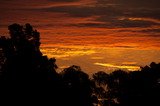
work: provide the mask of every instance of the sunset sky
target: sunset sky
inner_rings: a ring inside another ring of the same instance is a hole
[[[151,61],[160,62],[160,0],[0,0],[0,35],[8,35],[8,25],[15,23],[23,24],[28,23],[32,24],[41,34],[41,51],[46,55],[50,57],[55,57],[57,60],[57,64],[60,69],[72,65],[79,65],[85,72],[89,73],[93,73],[97,71],[104,71],[108,72],[112,71],[117,68],[126,69],[130,71],[138,70],[140,66],[149,65]]]

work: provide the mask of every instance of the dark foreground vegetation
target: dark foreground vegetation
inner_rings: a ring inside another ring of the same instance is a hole
[[[10,35],[9,39],[3,36],[0,37],[0,80],[4,85],[1,84],[1,89],[2,87],[1,94],[2,97],[1,102],[6,100],[5,104],[10,103],[12,106],[15,102],[16,105],[40,105],[44,106],[48,105],[59,106],[118,106],[160,106],[160,65],[153,62],[148,66],[143,67],[139,70],[131,72],[127,72],[122,70],[117,70],[109,74],[101,71],[96,73],[92,75],[92,79],[88,77],[90,76],[83,72],[79,66],[74,65],[65,69],[60,73],[56,72],[57,67],[55,58],[48,58],[47,56],[43,56],[39,48],[40,46],[40,34],[36,29],[35,31],[29,23],[24,26],[17,24],[13,24],[8,27]]]

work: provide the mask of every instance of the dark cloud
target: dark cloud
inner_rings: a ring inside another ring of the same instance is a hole
[[[110,20],[110,22],[106,22],[106,24],[103,20],[102,22],[104,23],[83,23],[75,24],[71,24],[72,26],[85,27],[91,27],[106,28],[122,28],[135,27],[139,27],[144,28],[145,27],[149,27],[153,25],[160,25],[160,24],[150,21],[138,20],[131,20],[127,19],[123,20],[117,20],[119,19],[115,20],[117,19],[113,20]]]
[[[98,6],[63,6],[57,6],[59,7],[54,7],[42,9],[45,11],[52,12],[60,12],[65,13],[71,16],[72,17],[84,17],[97,16],[99,17],[91,21],[94,21],[98,23],[81,23],[77,25],[73,25],[75,26],[84,27],[101,27],[112,28],[121,27],[125,28],[130,27],[149,27],[153,25],[158,25],[160,24],[155,22],[143,20],[132,20],[128,19],[133,17],[150,18],[154,18],[152,17],[158,18],[160,15],[155,13],[157,12],[156,10],[144,11],[129,11],[113,8],[115,7],[109,6],[104,7]],[[122,20],[119,18],[124,17],[126,18]]]
[[[129,17],[136,17],[147,18],[160,19],[160,8],[155,9],[147,8],[149,9],[145,8],[147,9],[130,9],[125,12],[124,11],[124,16]]]
[[[53,7],[41,9],[42,11],[53,12],[60,12],[69,14],[70,16],[77,17],[83,17],[96,16],[100,16],[107,15],[108,17],[115,16],[121,16],[119,15],[123,16],[123,12],[121,10],[117,10],[112,7],[108,6],[104,7],[98,6],[57,6],[57,7],[55,6]]]
[[[92,22],[84,23],[83,22],[76,25],[75,24],[71,24],[69,25],[84,27],[102,27],[109,28],[121,27],[125,28],[130,27],[149,27],[155,25],[159,25],[159,23],[157,23],[154,21],[143,20],[143,18],[155,19],[159,20],[160,18],[160,10],[159,5],[160,1],[158,0],[140,0],[142,1],[136,0],[97,0],[97,2],[92,4],[85,4],[87,5],[78,4],[78,2],[77,3],[77,5],[63,5],[59,6],[53,5],[53,7],[49,7],[45,6],[46,7],[41,6],[38,8],[29,8],[26,10],[33,11],[40,11],[54,13],[63,13],[73,18],[79,18],[84,17],[82,18],[88,17],[97,16],[93,19],[89,21],[93,21],[93,24]],[[79,1],[81,0],[47,0],[45,1],[57,2],[61,3],[62,2],[73,2]],[[142,20],[131,20],[128,18],[142,18]],[[121,17],[125,17],[125,19],[120,19]]]
[[[65,13],[71,16],[72,17],[85,17],[98,16],[98,18],[96,18],[92,21],[96,21],[98,23],[81,23],[76,26],[87,27],[125,27],[149,27],[153,25],[159,25],[158,23],[150,21],[142,20],[132,20],[126,19],[129,18],[145,18],[160,19],[160,9],[158,5],[157,7],[157,3],[160,3],[160,1],[156,0],[147,0],[140,0],[142,1],[134,0],[97,0],[97,3],[93,4],[91,5],[93,6],[88,5],[82,6],[83,5],[77,6],[56,6],[42,9],[43,11],[52,12],[58,12]],[[123,20],[120,20],[118,19],[122,17],[126,17],[127,18]],[[99,24],[98,22],[102,22],[104,24]]]
[[[141,8],[152,8],[150,7],[154,8],[152,7],[157,8],[159,8],[160,1],[158,0],[97,0],[97,4],[104,4],[102,5],[109,4],[113,4],[125,7],[129,7],[129,8],[133,7],[136,8],[134,7],[138,8],[136,7]]]
[[[123,20],[115,20],[115,22],[112,22],[112,25],[119,27],[125,27],[123,28],[132,27],[149,27],[153,25],[159,25],[159,24],[151,21],[139,20],[132,20],[127,19]]]
[[[160,33],[160,29],[148,29],[144,30],[141,31],[145,32],[156,32]]]
[[[145,8],[145,7],[148,8],[154,8],[152,7],[157,8],[159,8],[160,1],[158,0],[119,0],[117,1],[121,2],[125,4],[128,4],[132,6],[132,5],[136,7]]]
[[[137,46],[116,46],[114,47],[126,48],[135,48]]]
[[[96,5],[102,6],[106,6],[110,4],[110,5],[114,7],[114,9],[121,11],[123,11],[124,15],[123,13],[124,16],[137,17],[142,17],[151,18],[160,19],[160,7],[159,9],[160,0],[97,0],[97,4]]]
[[[81,1],[79,0],[49,0],[47,1],[59,2],[70,2]]]
[[[128,30],[122,29],[124,30],[120,30],[117,32],[137,32],[149,34],[149,37],[153,36],[151,37],[160,37],[160,28],[145,28],[147,29],[139,30],[130,30],[126,29]]]
[[[55,6],[53,7],[41,9],[48,12],[60,12],[69,14],[70,16],[79,17],[87,17],[93,15],[94,12],[92,7],[87,7],[73,6],[56,6],[58,7]]]
[[[92,27],[105,28],[109,28],[109,25],[98,23],[80,23],[78,24],[70,24],[70,26],[84,27]]]
[[[138,32],[147,33],[155,33],[158,34],[156,33],[160,34],[160,29],[156,28],[154,29],[146,29],[138,31]],[[157,37],[157,36],[156,35],[156,37]],[[160,37],[160,36],[159,35],[159,37]]]

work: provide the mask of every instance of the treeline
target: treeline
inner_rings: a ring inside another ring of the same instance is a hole
[[[93,74],[91,78],[87,74],[83,72],[79,66],[74,65],[65,69],[61,72],[57,74],[56,70],[58,67],[56,64],[56,58],[48,58],[47,56],[43,56],[39,48],[40,46],[40,33],[36,30],[29,24],[22,26],[18,24],[13,24],[8,27],[10,36],[9,38],[2,36],[0,38],[0,80],[4,82],[12,82],[13,85],[8,88],[7,92],[4,92],[3,98],[8,101],[12,100],[17,103],[23,105],[42,105],[65,106],[149,106],[147,105],[156,106],[160,106],[160,63],[157,64],[153,62],[148,66],[143,67],[139,70],[131,72],[127,72],[122,70],[117,70],[109,74],[102,71]]]

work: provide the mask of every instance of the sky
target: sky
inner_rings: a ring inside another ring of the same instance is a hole
[[[131,71],[138,70],[140,66],[150,65],[148,64],[153,61],[158,62],[160,61],[160,6],[159,8],[160,0],[35,0],[0,0],[0,35],[8,35],[8,30],[7,28],[9,24],[18,23],[24,25],[25,23],[29,23],[33,25],[41,34],[41,51],[49,57],[55,57],[57,60],[57,65],[62,69],[71,65],[79,65],[85,72],[89,73],[93,73],[97,71],[103,71],[110,72],[114,70],[119,68],[124,69]]]

